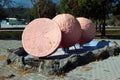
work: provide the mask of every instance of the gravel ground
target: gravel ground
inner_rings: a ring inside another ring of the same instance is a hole
[[[16,48],[14,49],[21,47],[22,45],[22,44],[20,40],[0,40],[0,54],[6,52],[6,49],[10,49],[9,48],[13,49]]]
[[[83,66],[80,66],[75,69],[74,69],[68,73],[64,76],[65,75],[55,76],[45,76],[39,73],[29,73],[22,71],[18,70],[16,67],[12,67],[9,65],[4,65],[5,61],[5,60],[0,58],[0,80],[120,80],[120,68],[119,70],[120,64],[120,55],[117,56],[111,57],[110,57],[107,59],[100,61],[96,61]],[[22,46],[21,41],[17,40],[0,40],[0,54],[1,56],[7,53],[6,49],[11,48],[18,48]],[[107,39],[108,42],[108,40],[112,41],[116,41],[120,46],[120,40],[113,40]],[[97,40],[99,39],[94,39]]]

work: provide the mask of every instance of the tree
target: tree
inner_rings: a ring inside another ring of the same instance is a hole
[[[14,6],[14,1],[12,0],[0,0],[0,20],[5,19],[8,15],[5,10],[5,8],[11,7]]]
[[[111,19],[110,20],[110,24],[116,26],[120,26],[120,20],[119,22],[120,18],[120,0],[118,0],[112,5],[114,6],[112,10],[112,14],[113,12]]]
[[[0,0],[0,20],[4,19],[8,16],[7,15],[5,11],[4,7],[9,6],[10,6],[12,0]]]
[[[56,15],[56,11],[55,6],[56,6],[55,3],[52,2],[52,0],[32,0],[32,2],[34,6],[33,11],[33,13],[36,19],[38,17],[43,17],[52,18]]]
[[[117,4],[118,4],[118,0],[98,0],[100,1],[96,0],[60,0],[60,12],[63,13],[71,13],[72,15],[82,17],[80,16],[92,19],[96,21],[97,24],[98,20],[100,24],[99,24],[101,28],[101,32],[102,36],[105,36],[105,32],[106,20],[112,12],[112,8]]]
[[[85,15],[83,15],[89,18],[94,19],[96,22],[96,27],[98,22],[99,23],[99,27],[101,28],[99,28],[101,33],[101,36],[105,36],[105,33],[106,19],[110,16],[108,15],[112,13],[112,9],[113,5],[112,4],[116,1],[114,0],[98,0],[100,1],[94,0],[86,0],[82,1],[84,0],[79,0],[80,7],[79,7],[81,11],[79,12],[84,12]]]
[[[75,16],[78,16],[79,14],[78,1],[79,0],[60,0],[60,13],[69,13]]]
[[[0,7],[0,20],[4,19],[8,16],[3,7],[1,5]]]
[[[120,0],[116,0],[118,1],[115,3],[114,2],[114,6],[112,10],[113,11],[113,15],[120,15]]]
[[[90,13],[89,13],[92,7],[91,4],[92,6],[92,1],[90,0],[60,0],[60,13],[69,13],[77,17],[81,17],[80,16],[89,18],[90,17]]]

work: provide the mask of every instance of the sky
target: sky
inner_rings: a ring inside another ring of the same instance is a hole
[[[18,4],[22,6],[23,4],[25,8],[26,7],[31,8],[32,6],[32,4],[30,0],[13,0]],[[58,0],[53,0],[53,2],[58,3],[60,1]],[[17,6],[17,5],[16,4],[16,6]]]

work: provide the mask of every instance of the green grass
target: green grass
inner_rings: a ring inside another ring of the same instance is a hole
[[[120,30],[106,30],[106,36],[104,37],[111,38],[120,39]],[[101,33],[99,32],[97,32],[96,37],[100,37],[101,35]]]
[[[16,39],[21,40],[22,32],[23,31],[0,31],[0,39]],[[120,39],[120,30],[106,30],[106,36],[105,37],[107,38]],[[101,33],[99,32],[97,32],[96,37],[99,38],[101,37]]]
[[[0,31],[0,39],[17,39],[21,40],[22,31]]]
[[[106,30],[106,34],[109,35],[119,35],[120,37],[120,30]]]

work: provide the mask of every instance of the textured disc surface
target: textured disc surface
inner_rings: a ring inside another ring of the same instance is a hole
[[[81,36],[81,30],[80,25],[77,19],[73,16],[69,14],[60,14],[56,16],[52,19],[59,25],[59,26],[61,30],[62,34],[62,38],[61,42],[60,47],[69,47],[73,45],[78,42]]]
[[[39,18],[37,19],[36,19],[30,22],[24,30],[22,36],[22,43],[24,48],[28,54],[38,57],[44,57],[49,55],[57,49],[61,41],[61,32],[57,24],[53,21],[47,18]]]
[[[96,33],[96,31],[95,24],[89,19],[82,17],[80,17],[76,19],[79,21],[79,22],[81,26],[82,32],[81,39],[80,37],[79,43],[82,44],[89,42],[93,39]]]

